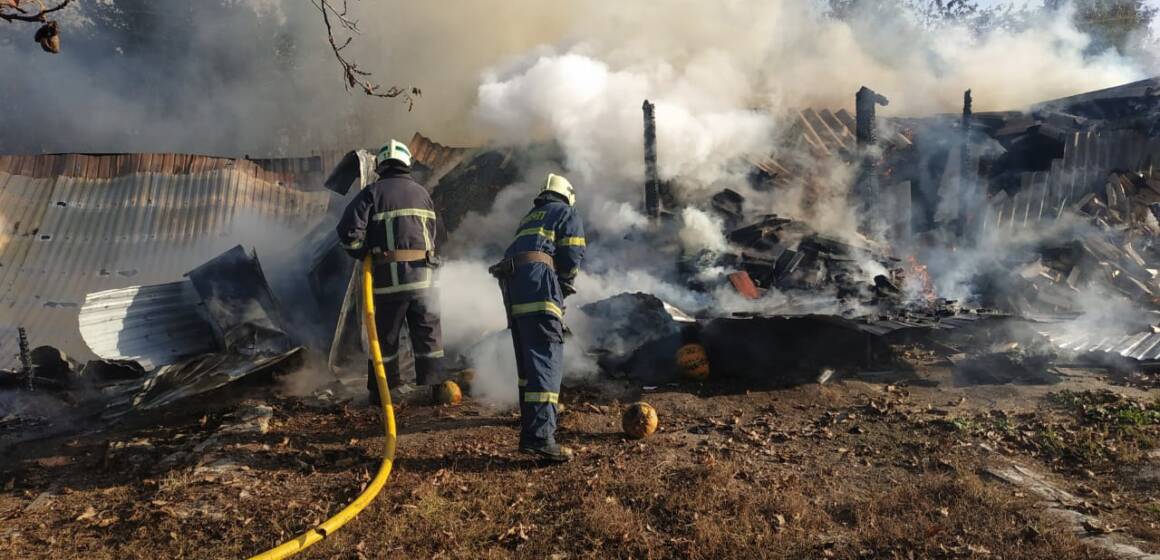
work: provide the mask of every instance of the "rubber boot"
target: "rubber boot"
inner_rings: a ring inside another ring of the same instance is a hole
[[[550,444],[532,445],[529,444],[520,446],[520,452],[536,456],[540,460],[553,463],[564,463],[569,461],[574,457],[574,453],[570,448],[554,443]]]

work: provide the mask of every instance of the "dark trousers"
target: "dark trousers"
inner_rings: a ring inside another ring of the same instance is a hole
[[[554,445],[557,425],[557,406],[563,374],[563,349],[562,326],[557,318],[543,314],[534,314],[514,318],[512,322],[512,334],[516,357],[520,388],[520,401],[521,423],[520,444],[533,446]]]
[[[389,385],[394,388],[401,384],[399,369],[399,339],[404,323],[407,327],[415,357],[416,385],[435,385],[445,380],[440,318],[429,306],[425,294],[402,298],[396,296],[375,298],[375,321]],[[368,376],[367,387],[374,401],[378,396],[372,361],[368,360]]]

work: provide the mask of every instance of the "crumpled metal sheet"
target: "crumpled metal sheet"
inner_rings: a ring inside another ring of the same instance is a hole
[[[286,361],[304,352],[302,347],[294,347],[284,352],[261,352],[256,355],[245,355],[229,352],[212,353],[192,358],[180,363],[165,366],[150,373],[140,383],[123,386],[118,397],[111,402],[103,416],[107,418],[113,418],[130,412],[156,409],[186,398],[218,389],[249,375],[262,371]]]
[[[258,259],[239,245],[196,267],[185,281],[101,292],[89,295],[79,320],[93,351],[104,359],[136,359],[151,372],[141,379],[106,387],[106,396],[110,401],[105,417],[115,417],[133,410],[146,410],[167,405],[181,399],[211,391],[289,359],[302,351],[288,335]]]
[[[135,286],[87,294],[78,318],[81,335],[92,352],[103,359],[137,361],[146,371],[218,349],[211,326],[199,311],[201,300],[190,281],[184,281],[145,286]]]

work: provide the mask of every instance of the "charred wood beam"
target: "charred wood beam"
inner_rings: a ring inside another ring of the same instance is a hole
[[[32,364],[27,335],[26,331],[24,327],[18,327],[18,334],[19,358],[21,365],[21,375],[26,376],[28,383],[28,390],[34,390],[32,375]]]
[[[876,105],[886,106],[889,102],[887,98],[863,85],[856,94],[856,138],[858,146],[872,146],[876,144],[877,139],[876,122]]]
[[[877,141],[876,118],[876,105],[886,106],[889,102],[887,98],[863,85],[856,94],[856,116],[855,128],[856,140],[861,156],[860,190],[862,197],[862,203],[864,220],[863,227],[869,227],[868,221],[872,214],[871,207],[878,198],[878,170],[879,158],[876,148]]]
[[[655,106],[646,99],[643,104],[644,132],[645,178],[645,195],[644,199],[645,213],[649,218],[654,220],[660,218],[661,206],[659,177],[657,166]]]
[[[971,129],[973,118],[971,89],[964,92],[961,122],[960,173],[959,198],[958,235],[960,240],[969,235],[969,223],[972,219],[971,208],[977,201],[973,195],[974,183],[971,171],[971,155],[970,151],[971,143]]]

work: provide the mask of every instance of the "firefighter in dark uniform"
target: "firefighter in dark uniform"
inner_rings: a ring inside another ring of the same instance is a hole
[[[520,451],[551,461],[563,462],[571,459],[572,451],[556,443],[557,406],[563,373],[564,299],[575,292],[574,282],[585,251],[585,238],[581,220],[574,207],[575,197],[573,186],[563,177],[550,173],[532,208],[521,220],[514,240],[506,251],[504,260],[491,268],[492,272],[500,281],[515,349],[519,382],[521,422]]]
[[[375,320],[390,386],[399,387],[399,338],[404,322],[408,328],[415,357],[416,385],[433,386],[444,381],[442,340],[440,320],[430,295],[436,266],[435,245],[437,221],[434,205],[426,189],[411,178],[411,154],[405,144],[392,140],[379,151],[377,172],[379,180],[363,189],[346,208],[337,228],[341,246],[354,258],[361,259],[368,253],[372,255],[375,302]],[[372,406],[380,403],[372,365],[368,362],[368,389]]]

